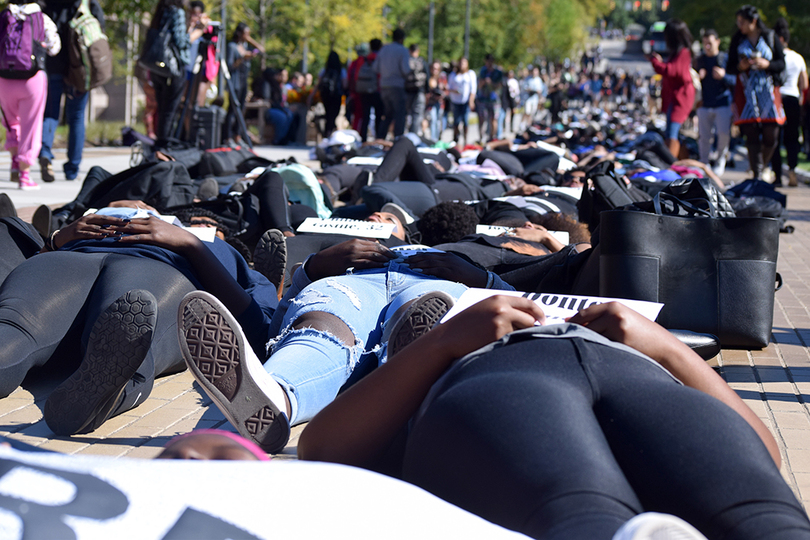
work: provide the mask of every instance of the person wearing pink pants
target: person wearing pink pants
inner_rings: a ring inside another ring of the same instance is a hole
[[[12,154],[11,179],[19,182],[20,189],[32,191],[40,187],[29,177],[30,165],[37,159],[41,146],[44,110],[47,96],[47,74],[41,69],[28,79],[12,79],[0,77],[0,108],[3,114],[3,123],[7,131],[5,148]],[[54,23],[49,17],[43,15],[44,38],[42,44],[48,55],[54,56],[61,48],[61,41]],[[24,3],[17,0],[11,0],[8,10],[17,21],[23,21],[29,16],[41,10],[37,3]]]

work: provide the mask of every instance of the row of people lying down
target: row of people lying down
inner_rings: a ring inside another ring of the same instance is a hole
[[[107,215],[88,215],[49,238],[46,246],[19,220],[3,219],[3,253],[11,254],[0,292],[2,395],[10,394],[34,365],[69,364],[75,371],[47,399],[44,416],[50,427],[62,435],[89,431],[147,398],[154,376],[182,369],[183,360],[237,430],[269,453],[285,447],[291,425],[312,420],[299,441],[300,457],[352,464],[398,476],[494,522],[538,538],[610,538],[622,524],[641,511],[664,511],[686,519],[710,538],[808,537],[810,523],[778,472],[779,453],[766,427],[704,362],[662,329],[619,306],[590,307],[563,326],[532,327],[543,315],[533,303],[503,296],[490,299],[427,332],[468,286],[512,289],[502,278],[449,253],[423,253],[404,259],[376,241],[351,240],[312,255],[293,275],[291,287],[279,304],[275,287],[221,240],[205,245],[196,236],[153,217],[130,219],[121,207]]]

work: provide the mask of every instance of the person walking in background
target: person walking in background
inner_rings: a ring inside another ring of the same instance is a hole
[[[48,78],[44,70],[44,60],[41,51],[38,55],[29,39],[27,46],[19,41],[26,35],[24,30],[16,32],[18,39],[14,39],[14,30],[19,23],[30,30],[30,36],[43,46],[48,55],[55,55],[60,51],[61,41],[54,22],[42,13],[39,4],[13,0],[7,9],[0,13],[0,40],[7,47],[0,51],[0,105],[6,134],[5,148],[11,153],[11,180],[18,182],[20,190],[36,190],[40,188],[30,177],[30,167],[39,153],[42,134],[43,116],[47,95]],[[23,72],[12,67],[20,64],[20,60],[29,60],[32,69]],[[24,53],[31,52],[31,58],[21,59],[15,53]]]
[[[774,25],[774,32],[779,39],[784,50],[786,76],[782,85],[779,90],[785,114],[785,123],[781,129],[781,138],[786,150],[788,163],[788,186],[793,187],[798,185],[795,169],[798,164],[798,156],[800,148],[799,135],[801,124],[801,98],[808,85],[808,77],[806,64],[802,56],[788,47],[790,34],[787,21],[783,18],[778,18]],[[774,184],[781,185],[782,159],[779,146],[773,154],[771,162],[775,175]]]
[[[156,122],[156,134],[158,140],[163,140],[170,136],[172,132],[173,119],[182,99],[185,84],[185,78],[175,78],[163,76],[153,72],[149,74],[155,93],[157,107]],[[190,61],[190,42],[186,22],[186,16],[182,0],[160,0],[157,7],[151,23],[151,29],[159,30],[167,24],[171,25],[171,34],[173,43],[179,53],[179,60],[185,67]]]
[[[424,118],[426,103],[426,91],[428,75],[425,60],[419,56],[419,46],[416,44],[411,44],[409,48],[410,57],[409,62],[410,72],[406,80],[405,87],[407,99],[407,106],[408,120],[407,131],[414,133],[420,136],[423,134],[422,127],[422,119]]]
[[[497,138],[502,140],[504,130],[511,133],[514,129],[513,122],[515,115],[515,109],[520,105],[520,88],[519,83],[515,77],[515,71],[510,69],[507,73],[506,80],[502,87],[501,98],[501,109],[498,120],[498,131]]]
[[[785,68],[785,59],[781,43],[761,20],[757,8],[751,5],[745,5],[736,12],[737,31],[732,38],[729,53],[727,72],[737,77],[734,95],[734,106],[735,122],[746,139],[750,167],[755,179],[762,179],[764,164],[769,163],[778,144],[779,127],[786,121],[781,99],[774,76],[780,77]]]
[[[495,139],[497,135],[497,120],[500,107],[500,92],[503,81],[503,72],[494,65],[494,58],[492,54],[487,54],[485,58],[485,65],[481,69],[478,78],[478,90],[476,100],[477,104],[476,108],[479,119],[479,135],[483,143],[485,130],[489,140]]]
[[[325,122],[324,137],[329,137],[336,128],[336,119],[340,112],[344,90],[347,86],[346,82],[347,78],[347,74],[337,53],[334,50],[329,52],[325,68],[320,72],[317,86],[321,100],[325,109]]]
[[[524,93],[526,97],[523,101],[524,105],[524,111],[523,116],[519,130],[522,132],[533,124],[540,105],[541,99],[545,98],[547,92],[547,88],[540,76],[540,71],[539,67],[533,67],[524,79],[523,84]]]
[[[405,89],[405,82],[410,70],[410,52],[404,47],[405,31],[398,27],[393,33],[392,42],[383,47],[377,55],[374,64],[374,71],[379,75],[380,93],[385,111],[385,117],[380,126],[381,131],[376,134],[377,138],[384,140],[393,119],[394,125],[394,138],[399,137],[404,133],[407,113],[407,101]]]
[[[447,92],[447,78],[445,73],[443,73],[441,63],[434,60],[430,70],[430,76],[427,82],[426,107],[427,119],[429,122],[429,130],[430,138],[435,141],[440,141],[443,130],[443,111],[445,99]]]
[[[719,50],[720,41],[717,32],[713,29],[709,29],[703,32],[702,40],[703,54],[696,59],[695,67],[700,77],[702,85],[702,104],[697,110],[699,137],[699,147],[700,161],[706,164],[710,164],[710,156],[713,137],[717,136],[717,156],[713,169],[717,176],[722,176],[725,170],[726,158],[729,149],[732,114],[731,107],[731,90],[726,81],[726,71],[727,55]]]
[[[369,41],[369,46],[371,51],[364,59],[363,65],[358,67],[355,89],[360,96],[362,107],[362,118],[360,126],[361,140],[366,143],[370,121],[371,110],[375,110],[375,137],[380,137],[385,112],[379,89],[379,76],[374,70],[374,65],[377,55],[382,47],[382,41],[376,38]]]
[[[239,127],[237,117],[244,109],[248,87],[248,77],[250,70],[250,61],[254,56],[264,52],[260,44],[251,38],[250,29],[246,23],[240,22],[237,26],[227,47],[226,60],[231,77],[232,91],[229,96],[229,106],[225,121],[225,139],[236,142],[240,140]]]
[[[461,57],[458,62],[456,69],[450,76],[448,80],[448,93],[452,107],[453,119],[454,139],[458,144],[460,132],[460,124],[464,125],[463,131],[464,143],[468,144],[469,111],[475,107],[475,92],[478,86],[475,72],[469,69],[469,63],[467,57]]]
[[[678,157],[680,150],[680,143],[678,137],[681,125],[687,119],[693,108],[695,95],[695,89],[692,83],[690,72],[692,60],[691,46],[693,39],[688,27],[683,21],[677,19],[670,19],[665,26],[664,35],[669,55],[668,61],[664,62],[661,56],[654,52],[650,55],[650,61],[655,71],[662,76],[662,110],[666,115],[666,126],[665,139],[668,147],[673,156]]]
[[[351,128],[361,133],[361,128],[363,115],[362,94],[358,93],[356,84],[359,70],[365,62],[370,51],[368,43],[363,43],[354,47],[358,57],[350,63],[347,72],[347,94],[348,96],[346,110],[347,117],[351,116]],[[349,109],[349,104],[351,104],[351,112]]]
[[[65,94],[65,117],[68,128],[67,161],[63,166],[64,173],[67,180],[74,180],[78,175],[85,139],[85,111],[89,96],[89,92],[80,92],[66,84],[64,80],[69,66],[67,47],[63,47],[55,56],[46,58],[45,66],[48,80],[47,99],[45,105],[39,161],[43,181],[52,183],[55,179],[52,163],[54,157],[52,149],[56,130],[60,117],[62,95]],[[46,0],[43,13],[55,23],[61,43],[68,43],[69,23],[75,16],[83,0]],[[103,31],[105,27],[105,15],[98,0],[89,0],[90,12],[100,23]]]

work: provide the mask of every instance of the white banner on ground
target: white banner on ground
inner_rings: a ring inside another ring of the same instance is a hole
[[[264,462],[232,461],[152,460],[22,452],[0,447],[0,538],[18,538],[95,540],[122,539],[157,540],[204,539],[212,540],[239,539],[247,540],[300,538],[309,539],[435,539],[458,538],[518,539],[527,537],[497,526],[452,505],[415,486],[379,474],[347,466],[311,462],[277,461]]]
[[[390,237],[395,227],[395,224],[373,222],[339,218],[320,219],[309,217],[298,228],[296,232],[336,234],[366,238],[385,239]]]
[[[467,308],[487,298],[497,295],[504,295],[529,298],[539,305],[543,310],[546,316],[546,324],[557,324],[565,322],[565,318],[572,316],[579,311],[592,305],[614,301],[624,304],[654,322],[664,304],[642,301],[614,298],[580,296],[563,294],[537,293],[528,293],[517,291],[506,291],[471,288],[464,292],[452,308],[443,318],[441,322],[445,322]]]

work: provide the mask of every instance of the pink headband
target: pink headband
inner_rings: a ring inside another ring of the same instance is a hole
[[[176,442],[195,434],[210,434],[222,436],[230,439],[244,447],[260,461],[269,461],[270,457],[255,443],[239,435],[228,431],[217,429],[199,429],[191,432],[173,437],[164,447],[168,447]]]

